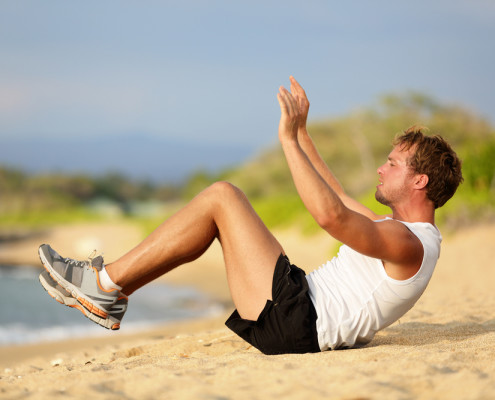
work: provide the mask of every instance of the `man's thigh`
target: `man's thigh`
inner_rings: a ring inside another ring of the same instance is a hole
[[[221,183],[225,186],[220,191],[221,195],[227,196],[224,200],[225,207],[218,211],[216,218],[217,226],[219,230],[219,237],[223,250],[227,274],[227,278],[232,297],[235,305],[242,318],[256,320],[265,305],[267,300],[272,298],[272,279],[279,254],[285,254],[281,245],[263,223],[243,193],[238,189],[227,183]]]

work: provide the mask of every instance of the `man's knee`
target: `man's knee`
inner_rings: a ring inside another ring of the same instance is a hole
[[[244,193],[237,187],[229,182],[223,181],[219,181],[212,184],[208,189],[214,197],[215,195],[217,199],[223,200],[227,200],[240,199],[240,198],[245,199]]]

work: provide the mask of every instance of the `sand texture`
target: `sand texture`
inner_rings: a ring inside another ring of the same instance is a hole
[[[444,237],[440,261],[429,286],[417,305],[398,322],[383,331],[365,348],[304,355],[265,356],[238,338],[223,325],[228,309],[223,316],[197,321],[177,323],[139,334],[126,335],[124,322],[120,334],[110,332],[100,339],[0,348],[0,399],[200,399],[488,399],[495,399],[495,246],[495,224],[466,229]],[[192,284],[230,305],[219,248],[215,246],[203,259],[172,273],[166,280],[179,284]],[[310,239],[289,230],[278,234],[293,262],[308,270],[322,263],[335,246],[334,242],[321,235]],[[138,240],[130,232],[126,243]]]

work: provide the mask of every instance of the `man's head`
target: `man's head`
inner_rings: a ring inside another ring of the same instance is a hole
[[[412,173],[418,175],[425,175],[429,178],[425,188],[427,196],[433,203],[435,208],[443,206],[454,194],[463,179],[461,169],[461,161],[448,143],[440,136],[426,136],[422,133],[425,128],[417,126],[412,126],[401,134],[396,137],[393,143],[396,148],[402,152],[408,152],[409,156],[406,162]]]

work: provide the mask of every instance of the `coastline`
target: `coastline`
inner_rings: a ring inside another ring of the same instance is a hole
[[[269,396],[282,396],[289,399],[308,397],[319,399],[395,399],[399,398],[452,399],[486,399],[495,397],[495,300],[492,287],[495,280],[492,243],[495,238],[495,224],[462,230],[444,237],[441,256],[429,287],[413,309],[398,322],[376,335],[375,339],[365,348],[304,355],[265,356],[241,340],[223,325],[232,308],[219,248],[213,248],[200,260],[175,271],[163,279],[171,284],[192,285],[222,301],[227,310],[223,315],[191,321],[175,322],[140,333],[125,333],[125,322],[117,335],[62,342],[0,348],[0,392],[3,398],[16,398],[30,395],[38,399],[50,398],[61,395],[71,398],[111,399],[116,398],[230,398],[263,399]],[[304,237],[293,230],[276,233],[294,264],[299,264],[309,272],[329,256],[335,243],[322,236]]]

